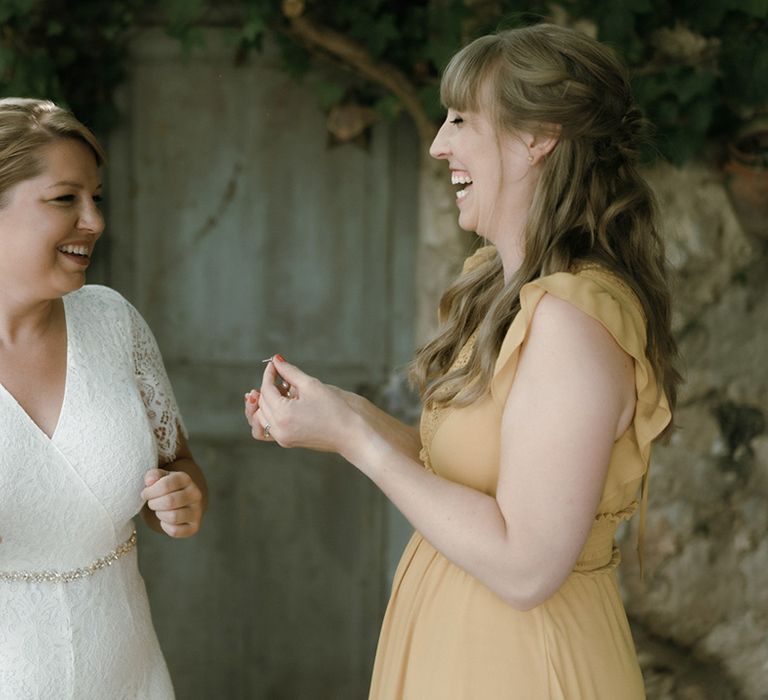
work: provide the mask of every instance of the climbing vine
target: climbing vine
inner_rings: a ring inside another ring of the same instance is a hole
[[[679,164],[732,137],[741,123],[765,113],[768,103],[768,0],[563,0],[557,4],[532,0],[355,0],[234,0],[226,5],[212,0],[79,0],[0,0],[0,93],[7,95],[45,96],[67,104],[94,128],[105,134],[120,118],[114,99],[116,88],[129,76],[131,39],[146,26],[160,25],[188,51],[204,50],[205,25],[227,25],[235,36],[233,62],[240,63],[270,40],[278,45],[286,71],[312,88],[329,114],[329,129],[340,123],[338,138],[352,139],[374,121],[407,110],[424,137],[442,114],[437,91],[440,72],[458,45],[494,29],[548,19],[577,26],[612,44],[630,65],[638,101],[657,128],[658,147],[663,154]],[[309,71],[319,63],[339,70]]]

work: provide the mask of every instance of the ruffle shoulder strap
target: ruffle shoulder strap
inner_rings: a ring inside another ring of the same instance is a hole
[[[514,379],[520,349],[525,341],[538,301],[547,293],[567,301],[602,324],[625,352],[634,359],[637,400],[634,425],[639,447],[646,463],[650,453],[651,442],[664,430],[672,417],[666,397],[657,385],[652,366],[646,356],[646,321],[641,307],[633,292],[613,274],[598,268],[585,268],[576,273],[559,272],[530,282],[521,289],[520,299],[521,309],[511,325],[502,344],[496,364],[491,389],[492,394],[496,400],[504,402]]]

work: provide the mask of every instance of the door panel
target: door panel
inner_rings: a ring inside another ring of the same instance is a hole
[[[132,78],[122,95],[126,124],[110,139],[109,190],[109,279],[139,308],[157,337],[199,460],[209,479],[211,503],[202,533],[188,541],[174,541],[141,529],[139,551],[158,633],[180,698],[359,699],[365,695],[387,588],[389,510],[377,489],[338,457],[252,442],[242,414],[243,393],[260,382],[262,359],[278,352],[325,380],[349,388],[382,387],[392,368],[408,360],[412,345],[417,149],[415,135],[405,122],[376,126],[367,149],[351,145],[328,147],[323,116],[310,89],[287,78],[268,53],[236,68],[223,31],[210,30],[205,49],[183,58],[175,42],[149,31],[135,43]]]

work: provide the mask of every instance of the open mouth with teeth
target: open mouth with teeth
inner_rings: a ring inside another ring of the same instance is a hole
[[[459,185],[463,186],[461,189],[457,190],[456,195],[457,199],[462,199],[469,193],[469,189],[473,182],[473,181],[469,173],[462,171],[453,171],[451,174],[451,181],[453,185]]]
[[[69,258],[78,262],[81,264],[87,264],[90,260],[90,247],[83,245],[64,245],[57,247],[57,250]]]

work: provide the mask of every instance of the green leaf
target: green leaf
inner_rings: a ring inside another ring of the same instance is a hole
[[[3,0],[0,4],[0,22],[5,23],[12,19],[25,19],[34,9],[40,0]]]
[[[391,14],[385,14],[372,22],[369,20],[365,25],[364,35],[360,30],[354,32],[358,39],[363,41],[373,56],[379,57],[385,54],[387,49],[391,42],[397,39],[398,35],[398,30],[394,18]]]
[[[635,29],[635,15],[650,10],[650,4],[642,0],[635,2],[629,0],[610,3],[595,18],[598,24],[600,39],[611,42],[620,46],[630,41]]]
[[[62,67],[67,67],[72,65],[77,61],[78,57],[76,49],[70,46],[62,46],[55,56],[57,66]]]
[[[702,153],[705,145],[705,141],[702,134],[688,130],[680,129],[670,134],[669,140],[661,144],[662,149],[672,162],[677,165],[681,165]]]
[[[398,98],[391,94],[386,94],[377,100],[374,105],[374,109],[384,118],[389,119],[395,118],[402,111],[403,107],[401,102]]]
[[[319,102],[323,110],[328,110],[333,106],[341,102],[346,92],[346,88],[338,83],[334,83],[322,80],[312,81],[311,86],[315,92]]]
[[[0,44],[0,80],[4,79],[7,72],[11,70],[15,62],[16,55],[12,49],[8,48],[2,44]]]
[[[53,19],[48,22],[47,31],[48,36],[59,36],[63,33],[64,29],[62,23],[57,20]]]
[[[686,131],[698,134],[701,138],[705,135],[711,125],[714,111],[714,103],[710,100],[702,99],[693,104],[685,111],[685,115],[681,123],[689,127]]]
[[[677,122],[680,111],[679,104],[673,97],[668,97],[656,104],[653,113],[654,121],[659,125],[673,124]]]
[[[7,4],[13,7],[14,12],[21,15],[29,13],[36,9],[36,6],[41,5],[40,0],[11,0]]]
[[[444,68],[461,45],[462,25],[468,14],[466,6],[461,2],[450,2],[446,3],[433,3],[430,7],[428,17],[428,26],[429,36],[424,52],[424,57],[431,61],[439,72]]]
[[[420,89],[419,95],[428,117],[434,121],[440,121],[444,118],[445,110],[440,101],[440,89],[439,84],[431,84]]]
[[[295,44],[286,37],[278,33],[275,38],[280,47],[283,68],[293,80],[299,81],[305,76],[310,67],[310,58],[308,54],[302,47]]]
[[[251,17],[244,25],[241,31],[243,39],[252,43],[262,35],[265,29],[265,24],[262,18],[258,17]]]
[[[637,14],[649,12],[653,11],[653,7],[650,0],[619,0],[616,4],[625,6],[629,10]]]
[[[172,25],[181,26],[191,24],[199,20],[202,16],[205,5],[204,0],[160,0],[159,5],[166,15],[168,22]]]
[[[689,102],[697,96],[709,92],[712,88],[715,81],[715,76],[707,71],[694,69],[690,71],[681,71],[676,85],[672,86],[680,101],[684,103]]]
[[[768,16],[768,0],[731,0],[728,4],[732,10],[738,11],[757,17],[764,17]]]

